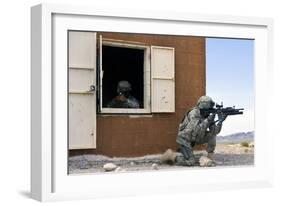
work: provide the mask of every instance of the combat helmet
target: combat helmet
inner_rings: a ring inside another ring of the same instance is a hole
[[[132,90],[131,85],[128,81],[119,81],[117,87],[117,93],[120,94],[120,93],[124,94],[130,92]]]
[[[198,101],[197,105],[199,108],[200,109],[207,109],[212,108],[215,104],[215,103],[212,99],[211,97],[207,96],[201,96]]]

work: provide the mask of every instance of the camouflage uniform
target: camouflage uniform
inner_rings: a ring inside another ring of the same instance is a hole
[[[205,117],[200,114],[200,109],[208,109],[213,107],[214,103],[210,97],[206,96],[203,96],[199,98],[196,108],[195,106],[191,111],[187,112],[183,120],[179,125],[178,134],[176,141],[180,146],[180,151],[184,156],[177,156],[175,160],[176,163],[182,165],[193,165],[195,162],[195,160],[192,147],[198,144],[208,143],[207,150],[208,156],[212,156],[216,146],[216,135],[220,132],[222,127],[222,123],[226,117],[219,116],[219,120],[216,125],[214,122],[215,115],[211,114],[209,116]]]
[[[138,100],[131,95],[130,93],[132,89],[130,83],[127,81],[120,81],[119,83],[118,81],[117,91],[118,95],[111,100],[107,105],[107,107],[112,108],[139,108],[140,106]]]

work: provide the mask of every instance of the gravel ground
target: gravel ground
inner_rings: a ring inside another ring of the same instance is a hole
[[[189,168],[200,167],[199,164],[193,167],[189,167],[170,165],[160,163],[160,154],[154,155],[149,155],[141,157],[129,158],[111,158],[106,156],[100,155],[84,155],[74,156],[69,158],[69,174],[94,173],[104,173],[103,165],[107,163],[112,163],[119,167],[118,172],[136,171],[151,170],[176,169],[185,169]],[[237,166],[254,165],[254,147],[243,147],[238,144],[231,144],[221,143],[217,145],[215,153],[215,158],[217,165],[216,167]],[[198,160],[202,155],[207,155],[206,151],[196,151],[195,155]]]

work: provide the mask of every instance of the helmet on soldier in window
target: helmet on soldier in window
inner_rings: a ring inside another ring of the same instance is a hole
[[[212,99],[211,97],[207,96],[201,96],[198,101],[197,105],[199,108],[200,109],[209,109],[214,107],[215,103]]]
[[[122,94],[130,92],[132,90],[131,85],[128,81],[119,81],[118,84],[117,89],[117,93],[124,93]]]

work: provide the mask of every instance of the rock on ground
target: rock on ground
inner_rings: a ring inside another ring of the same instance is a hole
[[[122,168],[121,167],[117,167],[115,170],[115,172],[121,172],[122,170]]]
[[[214,164],[212,160],[205,156],[201,156],[199,160],[199,163],[201,167],[210,167],[214,165],[212,164]]]
[[[105,163],[107,164],[103,165],[103,169],[106,171],[112,171],[116,169],[117,167],[115,164],[111,163]]]
[[[160,169],[158,167],[158,164],[154,163],[152,165],[152,169],[156,170]]]

